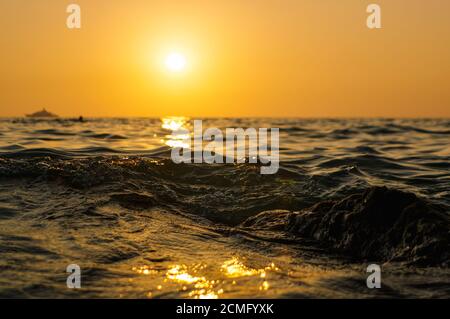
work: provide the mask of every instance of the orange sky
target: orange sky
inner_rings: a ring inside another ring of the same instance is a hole
[[[450,117],[450,0],[382,0],[375,1],[353,0],[263,0],[253,1],[231,0],[177,0],[74,0],[70,1],[40,0],[2,0],[0,4],[0,116],[20,116],[44,107],[62,116],[154,116],[174,115],[197,116],[258,116],[333,117],[377,116],[390,117]],[[172,51],[182,52],[188,60],[188,69],[178,74],[171,73],[164,67],[164,57]],[[366,27],[366,6],[374,2],[381,5],[383,29],[371,30]],[[66,26],[66,6],[77,2],[82,8],[82,30],[69,30]]]

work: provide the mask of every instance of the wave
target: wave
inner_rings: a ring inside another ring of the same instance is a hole
[[[84,136],[99,139],[106,139],[115,140],[126,139],[128,138],[120,135],[114,134],[101,133],[97,134],[93,133],[94,134],[90,133],[92,134],[87,134]]]
[[[92,267],[83,271],[91,286],[91,297],[122,295],[124,278],[140,277],[130,270],[148,265],[153,271],[145,280],[126,281],[127,297],[138,297],[150,287],[154,297],[167,296],[187,297],[188,292],[164,283],[162,290],[152,290],[161,283],[168,269],[174,265],[187,266],[186,270],[200,263],[206,266],[197,276],[224,281],[221,265],[230,258],[239,258],[242,265],[257,269],[273,263],[281,270],[269,274],[270,290],[259,290],[261,276],[238,278],[224,297],[255,296],[259,297],[294,296],[368,297],[361,275],[368,263],[383,263],[383,285],[385,293],[406,297],[448,297],[448,283],[441,280],[448,277],[449,253],[450,161],[447,134],[450,122],[446,120],[377,120],[213,119],[205,120],[205,127],[280,127],[280,168],[276,175],[261,175],[258,164],[175,164],[171,159],[170,142],[178,137],[162,127],[159,119],[93,119],[83,122],[25,120],[21,122],[1,120],[0,151],[0,245],[5,257],[3,278],[11,285],[0,287],[0,296],[64,297],[69,292],[46,274],[60,272],[70,263],[83,260]],[[257,294],[247,290],[253,283]]]
[[[35,134],[43,134],[48,135],[65,136],[74,136],[78,134],[74,132],[60,131],[62,130],[52,129],[43,129],[41,130],[36,130],[32,133]]]
[[[127,209],[144,210],[153,207],[164,207],[202,217],[217,223],[241,229],[264,230],[278,230],[300,237],[314,239],[318,245],[325,245],[359,259],[378,261],[403,261],[419,265],[449,265],[449,206],[421,198],[412,193],[384,187],[372,187],[367,190],[367,174],[356,167],[335,167],[323,176],[309,176],[306,171],[298,170],[292,162],[284,164],[277,175],[261,176],[257,165],[240,164],[218,165],[174,164],[168,157],[108,156],[73,158],[66,152],[45,152],[41,150],[38,157],[23,158],[26,152],[21,152],[22,158],[14,158],[0,157],[0,178],[33,178],[39,181],[59,183],[72,188],[90,190]],[[160,155],[167,156],[167,151],[161,150]]]
[[[444,235],[448,236],[448,208],[450,201],[449,149],[447,140],[449,120],[332,120],[209,119],[205,121],[205,126],[226,127],[280,127],[280,167],[277,174],[261,176],[259,164],[174,164],[170,158],[171,149],[165,144],[175,137],[162,127],[158,119],[93,119],[84,123],[57,121],[3,121],[0,151],[0,179],[14,188],[15,183],[31,183],[39,188],[49,186],[83,194],[87,193],[111,205],[136,212],[157,209],[186,214],[231,229],[254,233],[277,228],[277,237],[300,237],[302,241],[309,240],[359,259],[390,261],[400,260],[420,264],[448,264],[448,258],[441,245],[448,245]],[[0,211],[4,213],[1,218],[13,218],[16,212],[8,207],[8,198]],[[85,215],[94,217],[91,210],[85,209]],[[53,193],[48,192],[50,203]]]
[[[427,134],[444,135],[450,135],[450,130],[436,130],[426,129],[418,127],[408,125],[392,124],[388,124],[388,126],[402,131],[409,132],[414,132]]]
[[[301,237],[312,238],[322,245],[327,245],[355,258],[372,261],[392,262],[399,261],[420,266],[426,266],[435,265],[448,267],[450,260],[450,223],[448,207],[431,203],[412,194],[384,187],[373,187],[362,193],[354,194],[341,200],[327,201],[320,202],[311,207],[298,212],[282,211],[267,211],[251,217],[242,223],[241,228],[279,230],[294,234]]]

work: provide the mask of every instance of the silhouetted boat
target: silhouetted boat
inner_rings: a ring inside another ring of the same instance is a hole
[[[27,114],[26,117],[35,118],[54,118],[58,117],[58,116],[50,112],[48,112],[44,107],[42,110],[31,114]]]

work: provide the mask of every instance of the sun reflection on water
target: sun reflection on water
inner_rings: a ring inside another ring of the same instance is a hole
[[[175,282],[183,284],[192,284],[194,289],[189,292],[189,297],[201,299],[217,299],[219,295],[224,290],[219,290],[215,291],[214,289],[216,282],[215,280],[207,280],[204,276],[200,277],[191,275],[188,271],[188,267],[184,265],[175,265],[169,269],[166,273],[166,278]],[[183,285],[182,290],[186,292],[187,287]]]
[[[186,297],[197,299],[217,299],[239,281],[239,278],[252,277],[256,278],[254,289],[261,291],[268,291],[270,287],[267,277],[269,272],[277,272],[281,270],[272,263],[263,268],[252,268],[247,266],[236,257],[226,260],[216,268],[212,268],[203,264],[195,264],[190,267],[183,264],[178,264],[167,267],[165,273],[147,266],[133,267],[132,270],[143,275],[157,275],[160,279],[163,275],[164,287],[175,284],[176,288],[179,292],[186,293]],[[161,285],[157,285],[155,289],[147,293],[147,297],[152,298],[155,292],[165,288]],[[218,279],[210,279],[214,277]]]
[[[158,271],[150,268],[149,266],[141,266],[137,267],[134,267],[131,269],[139,274],[147,275],[154,274],[158,274]]]
[[[189,122],[188,124],[189,119],[185,117],[166,117],[161,119],[162,123],[161,126],[163,129],[171,131],[171,134],[165,135],[165,139],[161,140],[164,144],[172,148],[178,147],[185,148],[190,148],[190,134],[188,128]]]
[[[169,130],[176,131],[184,127],[187,121],[187,118],[183,117],[166,117],[161,119],[162,123],[162,128]]]
[[[268,266],[262,269],[255,269],[245,266],[238,258],[234,257],[233,258],[224,262],[221,267],[221,271],[225,272],[226,276],[232,278],[236,277],[249,276],[254,276],[258,275],[262,278],[266,278],[266,271],[272,270],[276,271],[280,270],[272,263]]]

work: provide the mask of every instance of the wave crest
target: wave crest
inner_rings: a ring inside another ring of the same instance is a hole
[[[341,200],[321,202],[307,209],[297,212],[276,211],[264,212],[245,221],[242,226],[246,228],[269,228],[275,230],[283,230],[301,237],[313,238],[320,243],[325,244],[356,258],[374,261],[400,261],[420,265],[437,265],[448,266],[450,261],[449,236],[450,225],[448,214],[448,208],[425,201],[413,194],[391,189],[384,187],[373,187],[362,193],[349,196]]]

